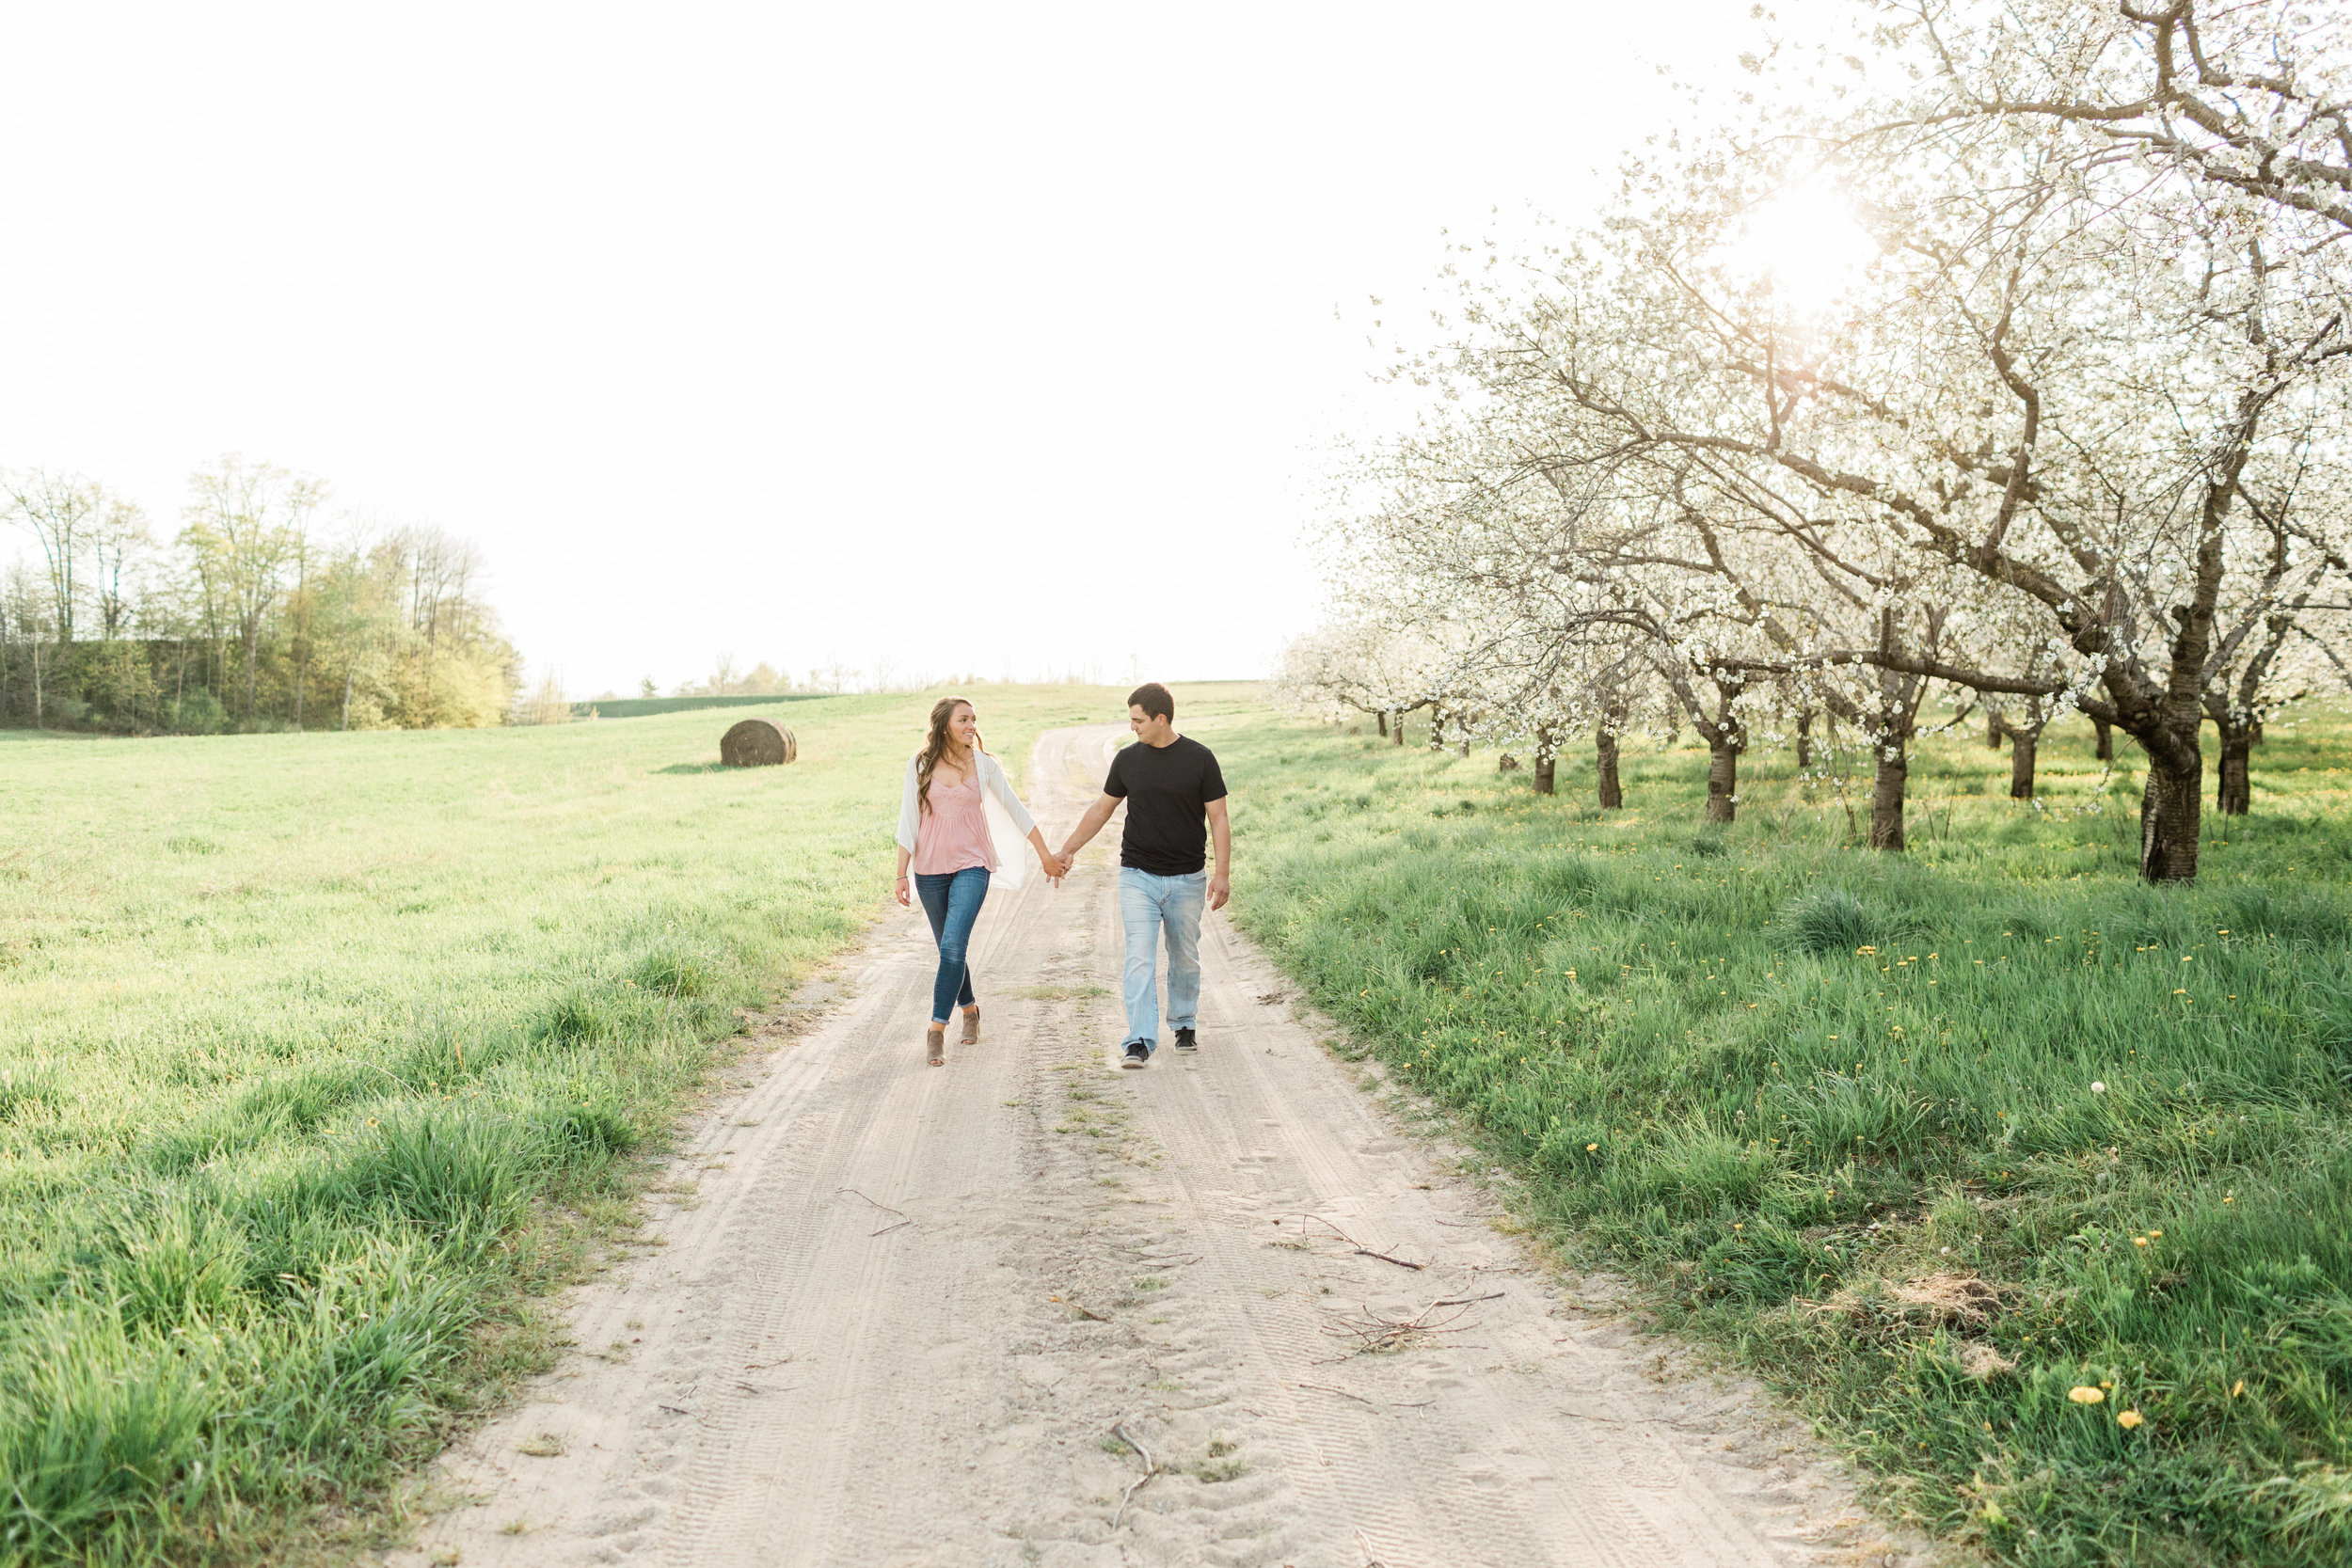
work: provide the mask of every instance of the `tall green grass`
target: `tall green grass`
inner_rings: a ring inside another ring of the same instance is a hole
[[[561,1277],[549,1215],[629,1191],[633,1151],[651,1148],[750,1009],[856,936],[887,894],[900,768],[930,698],[838,698],[790,705],[801,759],[787,768],[720,769],[716,736],[740,714],[694,713],[522,730],[119,741],[24,739],[0,751],[0,1564],[233,1561],[275,1554],[324,1507],[357,1510],[528,1354],[529,1295]],[[1120,694],[1067,688],[976,689],[993,747],[1017,768],[1041,726],[1117,717]]]
[[[1239,916],[1359,1039],[1416,1086],[1462,1112],[1523,1176],[1540,1218],[1576,1256],[1634,1274],[1661,1319],[1762,1373],[1820,1418],[1909,1514],[2018,1563],[2341,1563],[2352,1560],[2352,834],[2343,814],[2347,726],[2328,720],[2277,733],[2255,758],[2255,814],[2209,823],[2198,885],[2154,890],[2133,876],[2135,778],[2104,774],[2081,734],[2046,744],[2040,806],[2007,800],[2007,762],[1970,743],[1934,742],[1914,768],[1914,849],[1898,857],[1859,850],[1836,785],[1796,779],[1786,756],[1749,759],[1737,826],[1703,830],[1704,752],[1647,749],[1628,764],[1629,811],[1604,815],[1589,804],[1590,768],[1563,768],[1560,796],[1542,800],[1489,754],[1460,759],[1263,717],[1194,726],[1219,752],[1235,797]]]

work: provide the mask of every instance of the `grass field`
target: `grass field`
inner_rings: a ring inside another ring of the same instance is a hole
[[[2352,725],[2325,718],[2274,732],[2256,755],[2252,816],[2209,819],[2201,882],[2160,892],[2134,879],[2137,775],[2102,776],[2083,731],[2044,744],[2041,810],[2007,800],[2007,759],[1957,737],[1931,744],[1913,768],[1913,849],[1899,857],[1860,851],[1835,787],[1796,784],[1787,753],[1747,760],[1738,825],[1703,832],[1704,752],[1645,750],[1627,764],[1628,811],[1598,812],[1587,759],[1545,800],[1488,753],[1462,759],[1264,717],[1201,723],[1236,793],[1237,915],[1381,1059],[1472,1122],[1521,1176],[1539,1221],[1571,1256],[1632,1274],[1659,1317],[1788,1390],[1879,1479],[1895,1508],[2019,1563],[2340,1564],[2352,1560]]]
[[[899,774],[930,697],[800,701],[778,712],[801,738],[791,768],[720,769],[716,739],[736,710],[516,730],[100,741],[12,735],[0,747],[0,1563],[278,1560],[323,1520],[358,1516],[403,1463],[432,1450],[450,1419],[546,1351],[528,1301],[566,1273],[565,1212],[622,1224],[640,1164],[752,1007],[854,938],[888,893]],[[1073,688],[975,689],[993,748],[1018,768],[1040,727],[1117,717],[1122,693]]]

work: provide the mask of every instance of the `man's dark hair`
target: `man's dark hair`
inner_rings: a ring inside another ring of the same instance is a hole
[[[1156,717],[1173,721],[1173,698],[1164,685],[1153,682],[1145,684],[1132,692],[1128,700],[1130,707],[1142,707],[1148,718]]]

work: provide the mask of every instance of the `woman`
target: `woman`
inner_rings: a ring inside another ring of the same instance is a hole
[[[982,750],[975,710],[969,702],[949,697],[933,705],[926,743],[908,764],[898,832],[897,900],[902,907],[910,904],[910,865],[914,895],[921,898],[940,952],[927,1040],[929,1065],[944,1065],[944,1033],[952,1006],[963,1008],[962,1045],[978,1039],[978,1010],[966,961],[970,935],[998,863],[986,809],[992,795],[1036,851],[1048,878],[1058,880],[1069,865],[1047,849],[1041,832],[1014,792],[1002,767]]]

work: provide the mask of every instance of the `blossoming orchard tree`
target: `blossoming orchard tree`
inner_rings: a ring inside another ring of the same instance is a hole
[[[1403,745],[1405,715],[1434,705],[1442,654],[1428,639],[1410,631],[1394,631],[1368,620],[1356,619],[1330,624],[1291,642],[1282,653],[1268,692],[1278,700],[1334,717],[1351,711],[1374,717],[1381,734]]]
[[[1705,629],[1729,606],[1733,634],[1752,620],[1717,587],[1663,568],[1652,551],[1661,498],[1636,485],[1658,475],[1637,464],[1621,472],[1558,460],[1522,461],[1542,447],[1528,405],[1505,396],[1477,395],[1456,418],[1429,420],[1414,438],[1399,443],[1375,465],[1379,506],[1343,520],[1333,532],[1343,559],[1357,562],[1359,593],[1377,596],[1394,622],[1440,629],[1450,655],[1441,682],[1486,738],[1533,751],[1538,789],[1549,792],[1561,739],[1589,726],[1595,736],[1597,794],[1604,809],[1623,804],[1615,760],[1619,737],[1657,716],[1650,705],[1675,701],[1711,746],[1710,814],[1727,820],[1736,803],[1736,760],[1746,732],[1738,706],[1750,683],[1708,661],[1717,636]]]

